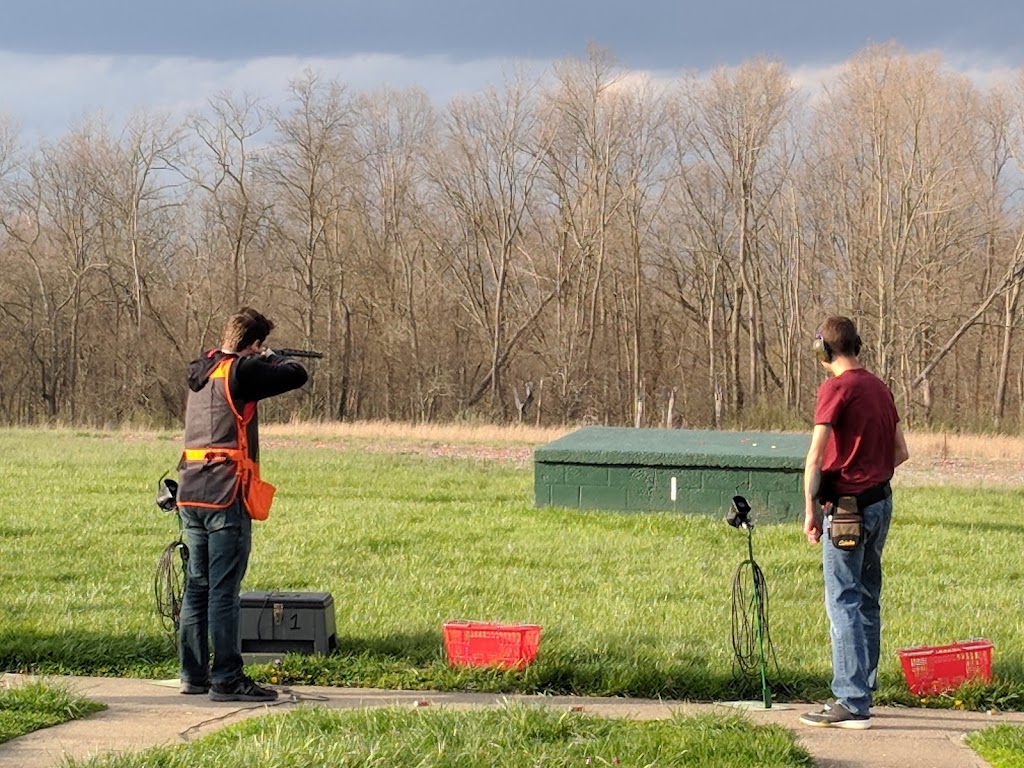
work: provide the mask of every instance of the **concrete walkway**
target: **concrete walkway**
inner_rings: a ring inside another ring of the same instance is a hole
[[[80,759],[101,753],[133,751],[160,744],[174,744],[195,739],[231,723],[270,712],[283,712],[297,706],[323,706],[341,708],[393,705],[465,708],[491,706],[508,699],[602,716],[647,719],[667,718],[674,713],[729,712],[743,711],[754,723],[777,723],[793,730],[821,768],[984,768],[985,764],[962,741],[966,734],[999,722],[1024,725],[1024,712],[991,716],[983,713],[882,707],[874,709],[870,731],[849,731],[806,727],[797,722],[800,714],[812,707],[778,703],[768,710],[743,708],[732,705],[629,699],[522,696],[332,688],[299,686],[288,688],[274,705],[210,702],[206,696],[185,696],[177,693],[177,682],[113,678],[47,677],[80,694],[107,705],[108,709],[95,715],[36,732],[0,745],[0,766],[15,768],[54,768],[67,756]],[[12,685],[29,678],[5,673],[0,684]]]

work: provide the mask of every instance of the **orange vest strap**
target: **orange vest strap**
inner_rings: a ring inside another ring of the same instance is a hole
[[[211,461],[219,459],[231,459],[239,462],[245,458],[243,451],[241,449],[221,448],[188,448],[184,450],[183,455],[185,461]]]
[[[210,379],[218,379],[225,378],[229,375],[230,368],[234,358],[225,358],[216,366],[209,376]]]

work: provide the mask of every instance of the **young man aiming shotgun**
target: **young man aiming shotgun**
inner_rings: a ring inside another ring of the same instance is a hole
[[[179,633],[180,691],[185,694],[207,694],[215,701],[272,701],[278,692],[257,684],[244,674],[240,645],[240,587],[251,552],[251,521],[268,517],[274,488],[260,479],[257,402],[302,387],[309,376],[300,363],[262,348],[274,324],[254,309],[243,307],[227,321],[220,349],[210,350],[190,364],[185,419],[185,447],[179,467],[178,505],[189,555]]]

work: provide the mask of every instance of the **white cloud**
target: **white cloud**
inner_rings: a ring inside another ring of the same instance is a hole
[[[807,93],[813,97],[820,93],[824,88],[834,81],[844,68],[845,64],[836,64],[827,66],[803,66],[790,69],[790,76],[795,87]]]
[[[355,92],[371,91],[385,85],[393,88],[420,87],[440,106],[455,96],[475,93],[492,84],[500,86],[506,74],[524,70],[540,75],[550,63],[542,60],[494,58],[458,62],[444,56],[406,57],[390,54],[369,54],[327,58],[289,56],[226,60],[179,57],[115,56],[61,56],[22,54],[0,51],[0,113],[7,113],[23,126],[25,138],[51,138],[61,134],[85,117],[101,113],[114,127],[123,123],[133,111],[160,110],[179,116],[203,107],[211,96],[221,92],[258,95],[277,105],[288,99],[287,84],[308,69],[348,85]],[[945,55],[947,66],[966,75],[982,88],[1021,77],[1021,72],[1005,62],[976,55]],[[820,67],[800,66],[789,69],[795,85],[815,98],[843,67],[842,62]],[[663,84],[683,76],[682,71],[652,70],[627,74],[627,83],[648,79]],[[699,77],[708,73],[694,72]]]
[[[997,87],[1006,87],[1020,80],[1024,70],[1001,58],[994,58],[985,54],[969,53],[961,53],[944,57],[945,64],[948,68],[967,77],[979,88],[986,89]]]
[[[332,58],[272,57],[225,61],[178,57],[48,56],[0,52],[0,110],[15,118],[29,135],[47,137],[61,134],[83,117],[100,113],[115,125],[137,110],[166,110],[178,116],[203,107],[208,98],[220,92],[247,93],[264,97],[273,104],[286,100],[288,83],[308,69],[346,84],[358,93],[386,85],[395,88],[420,87],[441,105],[457,94],[474,93],[489,84],[501,84],[504,74],[522,63],[504,59],[487,59],[459,63],[440,56],[411,59],[395,55],[374,54]]]

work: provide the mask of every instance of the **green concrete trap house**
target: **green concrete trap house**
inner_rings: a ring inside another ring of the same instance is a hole
[[[810,439],[809,434],[586,427],[534,450],[535,505],[630,511],[675,511],[683,513],[726,514],[735,495],[747,497],[756,519],[793,520],[803,512],[802,473]]]

